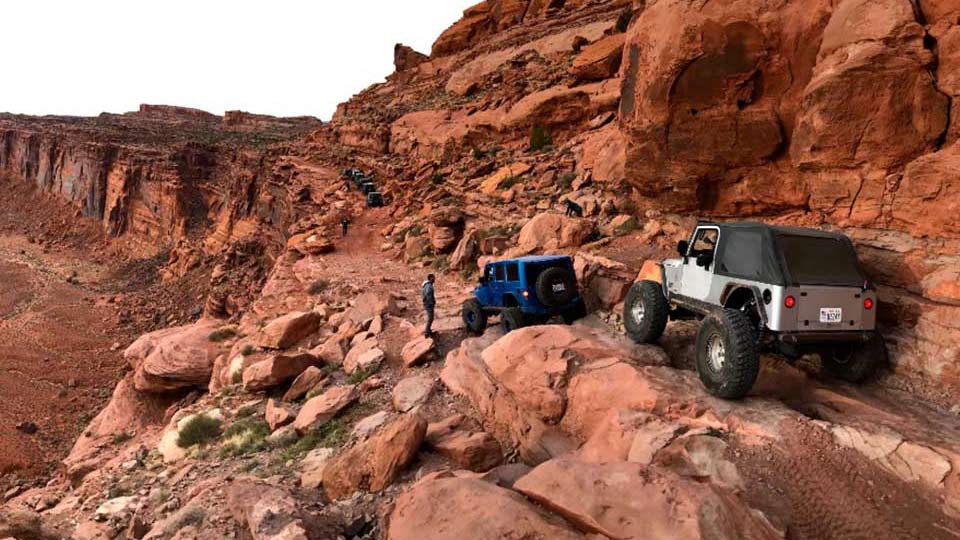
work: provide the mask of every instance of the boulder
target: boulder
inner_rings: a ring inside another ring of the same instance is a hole
[[[429,398],[433,390],[435,383],[434,377],[427,375],[413,375],[405,378],[398,382],[394,388],[392,394],[392,401],[395,409],[399,412],[404,413],[408,412],[425,403]]]
[[[265,419],[271,430],[272,431],[289,424],[294,420],[296,416],[293,411],[273,399],[269,399],[266,406]]]
[[[563,516],[582,530],[612,538],[687,539],[776,539],[782,537],[759,512],[754,511],[730,492],[711,485],[690,480],[643,465],[632,463],[591,464],[565,459],[555,459],[542,464],[515,482],[514,488],[545,507]]]
[[[518,248],[525,253],[536,251],[546,251],[583,245],[596,229],[593,222],[587,219],[567,217],[557,213],[541,213],[529,221],[520,231],[518,241]]]
[[[388,411],[380,411],[364,418],[356,423],[351,433],[352,437],[356,439],[362,440],[367,438],[385,424],[389,417]]]
[[[318,448],[309,452],[300,463],[300,482],[302,487],[306,489],[317,489],[322,483],[323,475],[327,465],[334,454],[335,450],[331,448]]]
[[[372,351],[380,351],[380,355],[384,353],[378,348],[379,342],[376,337],[370,337],[358,343],[352,347],[346,355],[343,362],[343,368],[346,373],[351,374],[359,369],[359,362],[361,357]],[[368,361],[377,356],[376,352],[373,356],[369,356],[365,359]]]
[[[435,343],[433,338],[428,338],[421,336],[417,336],[412,340],[405,344],[401,351],[401,357],[406,367],[412,367],[425,362],[434,352]]]
[[[335,247],[333,243],[327,236],[328,232],[324,229],[315,229],[310,231],[292,236],[287,242],[287,248],[294,250],[305,256],[313,256],[325,254],[334,251]]]
[[[376,345],[376,339],[372,338],[353,348],[344,361],[344,371],[348,374],[352,374],[358,371],[369,371],[377,369],[385,359],[385,353],[379,348],[375,346],[368,349],[364,348],[371,344]]]
[[[372,437],[337,456],[328,464],[323,477],[324,492],[330,500],[339,500],[349,496],[358,490],[378,492],[390,485],[401,471],[414,459],[425,434],[427,422],[415,414],[407,414],[394,421]]]
[[[479,254],[478,231],[470,228],[457,245],[449,259],[449,268],[452,270],[461,270],[470,267]]]
[[[314,355],[324,363],[330,365],[338,366],[343,364],[345,357],[344,346],[345,338],[338,334],[335,334],[326,339],[321,345],[310,350],[310,353]]]
[[[323,425],[333,418],[343,409],[359,398],[359,392],[355,385],[347,386],[334,386],[322,394],[307,401],[301,409],[293,423],[294,428],[302,435]]]
[[[580,80],[601,80],[615,76],[620,67],[625,41],[625,34],[620,33],[605,37],[583,48],[574,60],[568,71]]]
[[[387,536],[388,540],[447,540],[454,538],[477,540],[500,540],[508,538],[554,540],[584,540],[584,536],[572,530],[562,520],[545,516],[532,504],[516,493],[479,479],[461,478],[442,478],[419,482],[399,497],[390,518]]]
[[[288,390],[287,390],[281,399],[286,402],[293,402],[299,400],[326,378],[326,374],[314,365],[310,365],[299,375],[295,379]]]
[[[248,392],[261,392],[283,384],[298,377],[308,368],[315,365],[319,360],[310,353],[300,353],[298,354],[277,354],[265,360],[256,363],[243,370],[242,381],[244,390]]]
[[[227,504],[234,519],[245,527],[253,540],[308,540],[307,530],[297,502],[289,492],[277,486],[253,478],[240,478],[225,487]]]
[[[500,464],[503,458],[502,450],[498,441],[488,433],[471,431],[464,426],[466,420],[463,415],[456,414],[440,422],[429,424],[425,438],[425,443],[431,448],[467,470],[478,472],[487,471]]]
[[[508,179],[515,179],[531,170],[531,165],[523,162],[517,162],[510,165],[504,166],[484,179],[480,184],[479,189],[480,192],[489,195],[497,192]]]
[[[162,330],[143,335],[126,349],[124,356],[134,370],[134,386],[139,392],[154,393],[165,393],[193,387],[206,387],[210,380],[215,360],[219,354],[218,345],[209,339],[210,334],[222,325],[222,321],[203,320],[191,325]]]
[[[257,344],[262,347],[272,349],[285,349],[295,344],[316,332],[321,324],[323,317],[317,312],[293,312],[273,320],[260,331],[257,337]]]

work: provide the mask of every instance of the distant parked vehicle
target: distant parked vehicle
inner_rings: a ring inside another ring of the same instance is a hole
[[[371,193],[376,191],[376,187],[374,183],[370,181],[366,181],[361,184],[360,189],[361,193],[367,195]]]
[[[374,191],[367,194],[366,203],[368,208],[382,207],[385,205],[384,200],[382,193]]]
[[[841,234],[811,229],[772,226],[756,223],[720,223],[700,222],[689,239],[678,244],[679,258],[644,264],[640,280],[631,287],[624,304],[624,324],[628,335],[637,342],[650,343],[662,336],[668,318],[702,320],[696,340],[696,366],[702,382],[713,395],[731,399],[742,398],[750,391],[759,373],[760,351],[771,350],[794,360],[807,353],[818,353],[827,371],[849,382],[861,382],[888,360],[886,348],[876,329],[876,291],[863,273],[851,240]]]
[[[472,332],[479,334],[486,328],[488,316],[498,314],[505,333],[530,324],[544,324],[555,316],[561,316],[568,325],[587,315],[587,310],[578,288],[572,258],[564,256],[534,256],[505,260],[487,264],[472,298],[463,304],[462,315],[466,327]]]

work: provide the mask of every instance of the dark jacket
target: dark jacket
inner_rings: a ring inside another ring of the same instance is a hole
[[[436,303],[434,289],[434,284],[429,281],[425,281],[422,285],[421,294],[422,301],[424,308],[430,309],[435,307]]]

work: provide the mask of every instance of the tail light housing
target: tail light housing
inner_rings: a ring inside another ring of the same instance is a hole
[[[869,298],[865,298],[863,302],[863,306],[865,310],[869,310],[873,309],[874,305],[874,303],[873,299]]]
[[[795,307],[796,303],[796,299],[795,297],[791,295],[792,296],[787,296],[784,300],[784,306],[789,309]]]

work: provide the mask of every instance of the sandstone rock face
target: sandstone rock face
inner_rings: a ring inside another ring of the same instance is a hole
[[[263,328],[258,337],[258,346],[273,349],[285,349],[293,345],[317,331],[322,321],[322,316],[315,312],[293,312],[272,321]]]
[[[570,68],[570,73],[579,79],[586,80],[595,80],[606,79],[616,74],[620,66],[625,42],[625,34],[615,34],[604,38],[584,48],[574,60]]]
[[[295,418],[296,415],[288,408],[272,399],[269,399],[266,407],[265,418],[267,423],[272,431],[291,423]]]
[[[192,325],[162,330],[143,335],[126,349],[124,356],[134,370],[134,386],[138,391],[152,393],[161,393],[174,391],[185,388],[206,386],[211,377],[214,361],[218,354],[218,346],[209,339],[210,334],[221,325],[218,321],[204,320]]]
[[[440,540],[452,538],[469,538],[477,540],[499,540],[505,538],[520,538],[562,540],[583,540],[584,536],[574,531],[557,519],[552,520],[540,514],[534,506],[517,494],[481,480],[461,478],[445,478],[421,482],[412,489],[401,495],[391,516],[387,536],[388,540]]]
[[[141,393],[135,390],[132,373],[119,381],[107,406],[90,422],[76,441],[68,456],[64,459],[63,464],[68,478],[75,486],[88,474],[99,467],[101,451],[118,435],[139,433],[151,426],[157,426],[163,423],[165,411],[176,399],[176,395],[169,397],[162,395]]]
[[[355,385],[337,386],[331,388],[324,393],[309,400],[304,404],[293,423],[294,427],[301,435],[326,423],[334,417],[344,408],[359,398],[359,393]]]
[[[414,68],[428,60],[427,56],[414,50],[411,47],[397,43],[394,49],[394,64],[396,72],[403,72]]]
[[[566,459],[556,459],[544,463],[517,481],[514,488],[534,500],[563,516],[583,530],[613,538],[690,539],[718,538],[735,539],[774,539],[782,537],[766,520],[758,517],[731,493],[691,480],[687,480],[634,463],[589,464]]]
[[[578,247],[584,244],[589,236],[594,232],[595,226],[593,222],[586,219],[566,217],[562,215],[553,213],[542,213],[532,219],[521,229],[518,240],[518,248],[526,253],[540,250],[547,251],[570,247]]]
[[[338,500],[349,496],[359,489],[370,491],[380,491],[391,484],[399,473],[406,467],[415,456],[424,436],[427,424],[422,418],[415,414],[409,414],[401,417],[382,429],[379,433],[333,459],[327,466],[324,473],[323,484],[326,495],[332,500]]]
[[[317,358],[310,354],[304,353],[300,354],[277,354],[265,360],[255,363],[243,371],[242,380],[244,389],[248,392],[258,392],[270,389],[290,381],[298,377],[308,368],[317,364]]]

